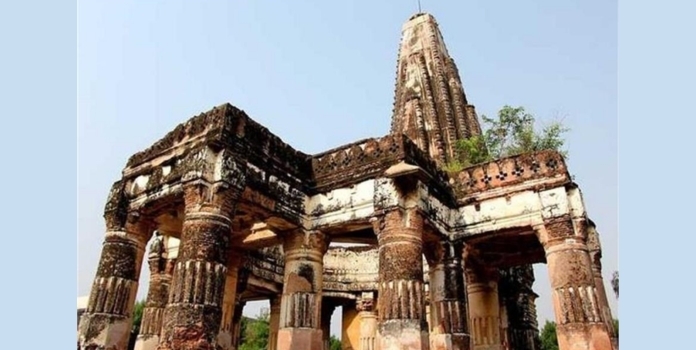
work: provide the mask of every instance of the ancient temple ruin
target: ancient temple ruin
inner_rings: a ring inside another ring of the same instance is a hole
[[[247,301],[270,300],[271,350],[327,350],[331,315],[336,307],[343,306],[343,349],[366,350],[416,349],[539,350],[532,263],[548,263],[560,349],[612,350],[613,324],[601,273],[601,250],[595,225],[588,217],[579,187],[572,181],[562,155],[549,151],[520,155],[470,167],[450,177],[440,167],[455,156],[455,140],[482,133],[474,107],[466,98],[456,65],[448,53],[433,16],[419,12],[404,23],[398,61],[391,132],[382,138],[362,140],[312,156],[294,149],[236,107],[224,103],[181,124],[149,148],[130,157],[120,179],[114,183],[105,208],[106,234],[87,309],[79,322],[79,349],[126,349],[141,266],[145,256],[152,275],[136,349],[236,349],[242,311]],[[329,247],[332,242],[361,244],[348,247]]]

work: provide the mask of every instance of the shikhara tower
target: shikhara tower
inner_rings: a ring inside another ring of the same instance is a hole
[[[399,49],[393,114],[391,132],[395,134],[405,134],[433,159],[440,163],[452,160],[455,156],[455,143],[459,139],[481,134],[481,128],[473,105],[468,103],[456,64],[449,55],[436,21],[432,15],[421,13],[415,15],[403,25],[401,43]]]
[[[561,154],[546,151],[505,158],[447,175],[440,167],[455,157],[455,140],[482,133],[473,106],[467,101],[457,69],[446,48],[434,17],[418,13],[404,25],[398,59],[391,133],[381,138],[364,140],[313,155],[298,152],[233,105],[224,104],[184,122],[147,149],[132,156],[110,192],[104,213],[107,229],[89,303],[79,325],[78,349],[127,349],[139,277],[146,250],[151,276],[145,310],[135,346],[138,350],[199,349],[237,349],[242,311],[247,300],[270,300],[270,349],[328,350],[331,315],[336,307],[343,306],[343,347],[364,350],[416,349],[539,350],[531,264],[548,263],[560,350],[612,350],[613,324],[601,272],[601,248],[596,227],[587,214],[580,190],[572,180]],[[334,247],[330,243],[361,243],[352,247]]]

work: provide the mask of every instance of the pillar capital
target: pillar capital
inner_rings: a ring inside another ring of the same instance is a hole
[[[388,243],[389,240],[406,241],[423,246],[422,240],[424,225],[424,218],[417,208],[402,208],[398,207],[387,211],[376,216],[371,219],[374,231],[377,236],[378,240],[388,240],[383,243]]]
[[[157,230],[155,231],[152,239],[148,247],[148,263],[150,267],[150,272],[151,276],[159,274],[164,273],[167,268],[167,254],[165,245],[162,237]]]
[[[106,224],[107,231],[119,231],[124,230],[128,214],[128,204],[129,202],[125,192],[125,184],[121,179],[113,184],[107,199],[104,210],[104,217]]]
[[[497,268],[492,268],[476,264],[466,264],[465,273],[466,277],[466,281],[469,287],[477,285],[485,286],[489,285],[493,286],[497,286],[497,284],[500,279],[500,272]]]
[[[291,259],[298,259],[302,258],[317,262],[323,261],[323,256],[328,249],[329,243],[328,237],[323,233],[319,231],[313,231],[303,230],[295,230],[285,233],[283,239],[283,248],[286,260]]]
[[[356,301],[356,310],[359,312],[369,312],[371,313],[375,311],[374,299],[370,298],[361,298]]]
[[[241,190],[234,188],[225,188],[204,182],[188,182],[183,185],[184,192],[185,216],[188,218],[204,217],[213,220],[219,221],[227,226],[231,225],[230,219],[234,214],[237,202],[241,194]]]
[[[269,312],[272,313],[276,310],[279,311],[281,306],[281,302],[282,296],[278,295],[275,295],[269,299],[270,309],[269,307]]]
[[[559,217],[543,221],[543,225],[536,225],[533,228],[540,242],[548,254],[552,251],[554,246],[559,245],[563,246],[574,245],[579,248],[586,250],[588,249],[588,224],[586,218],[572,218],[568,215]]]
[[[215,192],[231,189],[237,192],[242,192],[246,185],[247,171],[246,162],[240,152],[229,149],[216,150],[208,146],[202,146],[190,152],[188,156],[184,158],[182,166],[186,169],[182,175],[181,182],[185,185],[196,185],[203,184],[209,186],[215,190]]]

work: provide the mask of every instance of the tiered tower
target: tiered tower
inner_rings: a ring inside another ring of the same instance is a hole
[[[455,62],[449,55],[435,18],[431,14],[420,13],[413,16],[402,26],[402,35],[398,58],[396,82],[391,132],[405,134],[434,159],[441,164],[451,160],[455,157],[455,143],[459,139],[481,134],[481,128],[473,105],[468,103]]]
[[[392,134],[404,134],[412,140],[441,166],[457,158],[456,140],[482,134],[482,130],[474,107],[467,99],[456,64],[449,54],[437,22],[433,16],[426,13],[418,13],[413,16],[403,25],[397,63],[396,82],[391,130]],[[511,315],[527,315],[533,319],[514,325],[501,324],[502,337],[509,339],[514,348],[534,350],[534,339],[538,339],[538,331],[532,286],[534,279],[532,265],[524,265],[519,268],[501,269],[498,293],[503,300],[515,300],[515,302],[501,302],[502,312]],[[524,338],[524,346],[517,333],[524,332],[530,336]]]

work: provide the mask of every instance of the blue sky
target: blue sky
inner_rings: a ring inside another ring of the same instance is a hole
[[[78,2],[78,173],[79,177],[78,296],[87,294],[97,267],[104,230],[102,211],[111,184],[119,178],[128,156],[146,147],[189,118],[226,101],[242,109],[298,150],[313,154],[355,140],[389,133],[400,27],[418,8],[415,1],[290,2],[250,1],[162,1]],[[581,187],[590,216],[598,226],[604,251],[604,276],[608,287],[611,272],[618,269],[617,164],[617,1],[584,0],[519,2],[470,0],[457,2],[422,1],[422,8],[436,17],[451,56],[456,60],[468,98],[480,114],[493,115],[503,105],[523,106],[542,121],[561,116],[572,130],[568,133],[569,167]],[[544,265],[536,266],[539,320],[553,319],[547,272]],[[147,269],[143,269],[139,296],[145,297]],[[254,303],[245,308],[245,314],[253,316],[262,304]],[[617,302],[612,292],[608,292],[613,314],[618,315]]]

